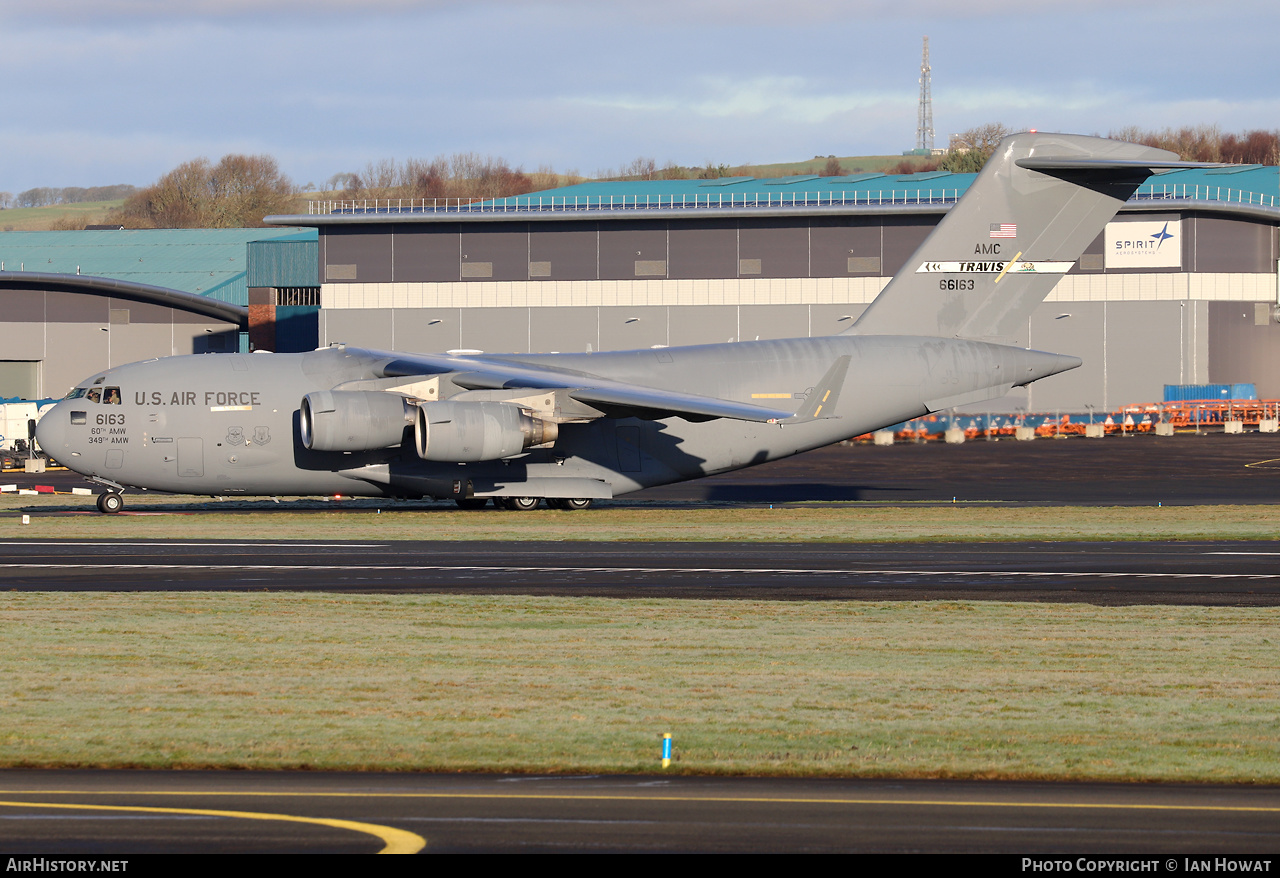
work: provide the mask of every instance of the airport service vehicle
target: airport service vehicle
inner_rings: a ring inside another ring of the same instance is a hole
[[[98,502],[102,512],[119,511],[127,487],[203,495],[338,495],[450,499],[467,508],[480,506],[577,508],[644,488],[738,469],[796,454],[943,409],[1002,396],[1012,388],[1077,367],[1079,358],[1014,346],[1031,313],[1133,192],[1157,169],[1196,166],[1162,150],[1090,137],[1028,133],[1005,139],[978,178],[852,327],[841,335],[583,354],[423,354],[355,349],[341,344],[303,354],[222,354],[164,358],[117,367],[87,379],[43,417],[36,432],[42,449],[107,489]]]

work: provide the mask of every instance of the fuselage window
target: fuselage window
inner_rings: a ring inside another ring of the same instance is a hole
[[[117,405],[121,404],[121,397],[120,388],[116,387],[105,387],[104,394],[103,403],[108,404]]]
[[[85,397],[87,390],[84,388],[73,388],[65,398],[69,400],[72,399],[77,399]]]
[[[88,391],[87,396],[88,400],[93,403],[101,403],[101,388],[94,387]]]

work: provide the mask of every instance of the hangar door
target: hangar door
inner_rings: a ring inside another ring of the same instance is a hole
[[[40,399],[39,386],[39,361],[22,361],[2,360],[0,364],[0,397],[33,400]]]

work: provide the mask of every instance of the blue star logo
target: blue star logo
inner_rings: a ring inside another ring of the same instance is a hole
[[[1150,236],[1157,241],[1157,252],[1166,240],[1172,239],[1174,236],[1168,233],[1168,224],[1167,221],[1161,231]]]

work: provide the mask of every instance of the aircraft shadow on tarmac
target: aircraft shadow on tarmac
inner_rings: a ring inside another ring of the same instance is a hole
[[[885,487],[866,485],[849,485],[813,482],[793,482],[772,484],[704,484],[690,487],[693,498],[711,502],[738,503],[858,502],[892,499],[904,499],[902,495],[919,493],[916,489],[899,486]]]

